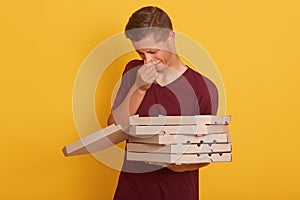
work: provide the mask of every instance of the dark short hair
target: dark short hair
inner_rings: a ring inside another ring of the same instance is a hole
[[[126,37],[133,41],[138,41],[148,36],[154,36],[155,39],[159,41],[166,39],[169,33],[169,32],[173,30],[172,24],[170,19],[166,12],[165,12],[161,9],[157,7],[149,6],[140,9],[133,13],[128,22],[125,28],[125,33]]]

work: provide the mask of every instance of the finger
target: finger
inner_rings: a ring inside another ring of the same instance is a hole
[[[144,64],[141,68],[143,68],[140,70],[144,71],[147,70],[145,71],[149,70],[153,70],[155,68],[156,70],[156,66],[158,62],[159,61],[152,61],[152,62]]]
[[[157,77],[158,75],[158,73],[156,72],[150,76],[147,76],[142,79],[143,81],[144,82],[150,84],[152,84]]]
[[[155,70],[149,71],[149,72],[144,74],[145,77],[152,77],[156,75],[157,73],[158,72],[154,69]]]
[[[157,162],[146,162],[146,163],[154,165],[160,166],[164,167],[169,165],[167,163]]]
[[[156,72],[154,73],[150,76],[148,77],[150,82],[153,83],[154,79],[155,81],[156,79],[157,78],[159,74]]]
[[[143,68],[140,68],[140,72],[139,70],[140,74],[146,74],[150,73],[154,71],[156,71],[156,67],[153,65],[149,65],[151,66],[143,66]]]
[[[158,75],[157,71],[155,70],[151,71],[147,73],[144,73],[140,74],[141,79],[146,82],[149,82],[146,80],[150,80],[154,77]]]
[[[154,65],[152,64],[154,63],[148,63],[143,65],[139,68],[142,70],[144,70]]]

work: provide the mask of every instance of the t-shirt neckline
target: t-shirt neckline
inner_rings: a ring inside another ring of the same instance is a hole
[[[186,69],[181,75],[171,82],[163,86],[160,85],[156,80],[154,81],[155,85],[156,85],[160,88],[165,88],[170,86],[174,84],[180,80],[185,76],[186,76],[186,75],[190,69],[187,65],[184,66],[188,67]]]

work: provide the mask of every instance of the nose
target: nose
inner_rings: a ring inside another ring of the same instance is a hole
[[[151,54],[146,53],[146,55],[145,53],[143,58],[144,64],[145,64],[149,63],[153,61],[153,55]]]

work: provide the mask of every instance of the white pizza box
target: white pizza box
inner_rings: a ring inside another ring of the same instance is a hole
[[[149,137],[129,137],[128,141],[131,142],[141,143],[156,144],[166,144],[164,145],[172,144],[189,143],[194,144],[209,143],[207,144],[214,143],[229,143],[231,142],[231,138],[229,134],[211,134],[203,136],[182,135],[161,134]]]
[[[216,162],[231,162],[232,160],[232,154],[230,153],[221,153],[201,154],[173,154],[153,153],[144,153],[130,152],[126,152],[127,154],[127,160],[135,161],[139,161],[159,163],[174,163],[179,165],[182,164],[207,163]]]
[[[65,156],[71,156],[85,154],[94,153],[102,150],[111,146],[119,143],[127,139],[128,135],[124,133],[119,125],[115,125],[113,124],[96,132],[86,136],[75,142],[64,147],[62,150]]]
[[[231,121],[231,116],[229,115],[218,116],[216,115],[205,115],[185,116],[166,116],[160,115],[156,117],[139,117],[139,115],[137,115],[129,117],[129,125],[185,125],[206,124],[229,124]]]
[[[218,153],[231,152],[231,145],[230,143],[226,144],[177,144],[165,145],[153,144],[133,143],[127,143],[127,151],[130,152],[152,153],[162,153],[175,154],[196,153]]]
[[[218,124],[214,125],[178,125],[158,126],[139,126],[141,125],[135,126],[130,126],[129,129],[129,134],[134,136],[149,135],[155,135],[164,133],[165,134],[172,134],[191,135],[195,135],[199,136],[204,135],[216,133],[222,133],[229,132],[229,130],[228,125]]]

